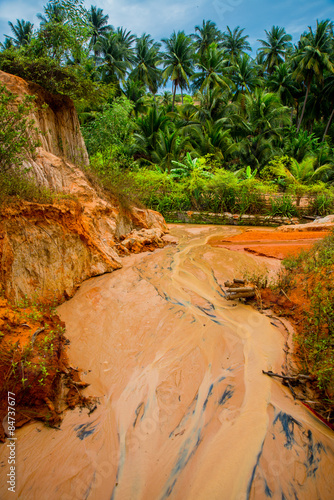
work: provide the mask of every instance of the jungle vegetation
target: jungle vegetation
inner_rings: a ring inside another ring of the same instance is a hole
[[[75,102],[91,162],[91,171],[106,188],[118,189],[163,212],[196,209],[214,211],[260,211],[264,194],[282,192],[285,199],[277,210],[293,216],[289,196],[311,196],[314,214],[324,214],[333,209],[334,155],[334,45],[333,24],[331,20],[317,20],[315,27],[306,27],[295,45],[284,27],[275,26],[259,34],[260,48],[253,54],[245,29],[219,26],[206,19],[190,33],[172,31],[169,38],[155,40],[147,33],[136,35],[125,28],[112,26],[107,14],[98,6],[84,7],[83,1],[52,0],[38,13],[39,25],[20,19],[9,23],[9,32],[0,48],[0,69],[38,83],[54,93],[70,96]]]

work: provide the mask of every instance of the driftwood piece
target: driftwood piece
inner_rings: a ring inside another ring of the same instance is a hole
[[[236,293],[250,292],[254,292],[255,290],[255,288],[253,287],[244,287],[232,288],[232,287],[227,290],[228,293],[238,292]]]
[[[74,385],[75,387],[84,388],[88,387],[91,384],[86,383],[86,382],[70,380],[69,383],[70,385]]]
[[[290,376],[282,375],[275,373],[271,371],[266,371],[262,370],[262,373],[267,375],[271,377],[276,377],[288,382],[294,382],[296,383],[309,380],[313,380],[313,377],[308,375],[300,374],[295,375],[297,376]]]
[[[31,345],[33,346],[38,335],[44,331],[46,329],[43,327],[41,327],[37,329],[33,335],[31,339]]]
[[[255,296],[255,290],[252,290],[254,291],[235,293],[227,293],[227,300],[232,300],[242,298],[250,298]]]
[[[245,285],[245,281],[243,280],[233,279],[233,281],[232,282],[228,281],[224,282],[224,286],[227,287],[241,287]]]
[[[302,215],[302,218],[314,221],[316,220],[316,217],[312,216]]]
[[[256,287],[250,286],[245,286],[246,284],[245,280],[237,279],[233,279],[233,282],[227,281],[224,284],[227,289],[225,295],[228,300],[231,300],[243,298],[250,298],[256,296]]]

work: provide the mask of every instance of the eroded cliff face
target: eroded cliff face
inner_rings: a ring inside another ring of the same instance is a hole
[[[0,277],[7,297],[16,300],[25,295],[36,298],[70,296],[83,280],[122,267],[121,257],[132,251],[140,251],[164,246],[163,234],[168,231],[164,219],[159,213],[134,207],[123,208],[117,199],[106,200],[90,183],[83,172],[75,165],[88,166],[88,157],[74,106],[69,97],[53,96],[39,86],[25,81],[20,78],[0,71],[0,82],[21,99],[25,94],[36,95],[36,106],[31,116],[38,130],[37,136],[41,144],[34,159],[28,159],[23,166],[29,168],[29,174],[40,184],[56,192],[70,195],[76,199],[61,199],[50,206],[24,202],[0,208]]]
[[[64,96],[54,96],[38,85],[31,82],[28,82],[19,77],[0,71],[0,82],[5,85],[13,94],[17,95],[19,100],[26,95],[35,95],[35,110],[31,113],[31,117],[34,121],[36,127],[39,131],[37,135],[41,143],[40,153],[47,152],[57,156],[61,156],[74,163],[88,165],[88,155],[86,149],[80,130],[80,126],[73,102],[68,98]]]

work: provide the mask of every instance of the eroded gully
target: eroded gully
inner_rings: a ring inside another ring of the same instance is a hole
[[[205,227],[177,226],[171,232],[179,238],[178,246],[125,258],[123,269],[85,282],[74,297],[59,308],[59,314],[66,323],[66,334],[70,341],[69,356],[71,365],[85,369],[81,379],[90,384],[84,394],[100,398],[96,410],[91,414],[85,409],[67,412],[60,430],[49,429],[33,422],[17,432],[18,467],[16,497],[24,499],[72,500],[76,499],[103,500],[209,499],[236,500],[271,498],[275,499],[328,500],[334,498],[334,433],[318,420],[278,382],[262,374],[262,370],[281,371],[284,363],[285,332],[280,322],[259,313],[248,306],[225,301],[221,286],[225,280],[242,275],[245,269],[251,272],[267,263],[274,270],[277,260],[257,258],[247,254],[209,246],[206,241],[213,235],[232,235],[240,230],[232,227]],[[2,467],[0,498],[14,498],[3,483],[7,467]],[[7,451],[2,447],[0,451],[2,460]]]

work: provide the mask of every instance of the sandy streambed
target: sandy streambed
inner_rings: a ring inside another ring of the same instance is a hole
[[[302,251],[307,251],[316,243],[328,235],[330,231],[322,228],[318,226],[317,230],[301,231],[303,232],[293,231],[283,231],[279,229],[268,228],[264,230],[258,230],[251,228],[235,235],[227,236],[213,236],[209,241],[210,245],[220,247],[249,252],[259,256],[263,256],[271,258],[284,259],[285,257],[297,255]],[[299,226],[293,226],[295,229]]]
[[[91,384],[85,393],[99,398],[97,408],[91,415],[86,409],[67,412],[60,430],[48,429],[38,424],[31,424],[17,431],[17,498],[59,500],[88,499],[92,500],[219,499],[234,500],[272,498],[276,499],[327,500],[334,498],[334,433],[319,421],[278,382],[262,374],[262,370],[281,371],[284,361],[285,336],[279,322],[260,314],[248,306],[226,302],[221,289],[224,280],[242,275],[244,269],[253,270],[267,263],[273,272],[279,261],[207,245],[211,237],[229,237],[241,231],[234,227],[174,226],[170,232],[179,238],[179,246],[127,257],[123,269],[85,282],[73,299],[59,307],[60,316],[66,323],[71,365],[85,368],[82,379]],[[7,469],[7,449],[0,447],[0,499],[15,498],[5,485]]]

